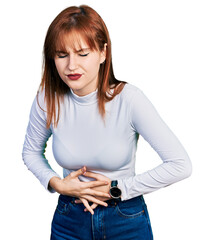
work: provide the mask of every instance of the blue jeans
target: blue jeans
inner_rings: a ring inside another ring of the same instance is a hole
[[[111,200],[107,201],[109,207],[99,206],[94,210],[94,215],[88,212],[84,212],[84,204],[75,204],[75,198],[67,196],[61,195],[60,194],[57,207],[53,217],[51,233],[51,240],[101,240],[105,239],[110,240],[152,240],[153,238],[151,226],[149,217],[146,205],[142,196],[137,197],[126,201]]]

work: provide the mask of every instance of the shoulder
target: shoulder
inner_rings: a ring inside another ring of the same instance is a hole
[[[45,95],[45,90],[39,89],[37,92],[32,105],[31,111],[35,112],[35,111],[39,112],[37,111],[46,111]]]
[[[140,88],[134,85],[130,84],[126,84],[124,87],[124,88],[121,95],[121,99],[128,107],[128,108],[131,112],[136,111],[141,111],[143,108],[144,110],[145,111],[150,111],[155,108],[154,107],[150,100],[148,98]]]
[[[134,93],[132,94],[136,93],[136,91],[140,90],[138,87],[132,84],[128,83],[126,83],[124,87],[123,91],[125,94],[130,93],[128,94]]]
[[[129,83],[126,83],[121,93],[121,97],[124,101],[128,101],[129,103],[134,100],[133,99],[137,98],[137,96],[141,96],[141,97],[145,96],[142,91],[141,89],[134,85]]]
[[[45,101],[45,89],[38,88],[40,89],[37,91],[37,99],[40,101],[38,102],[44,103]]]

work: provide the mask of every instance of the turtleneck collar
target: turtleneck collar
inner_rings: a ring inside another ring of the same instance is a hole
[[[84,105],[89,105],[94,103],[98,101],[97,95],[98,89],[98,88],[94,91],[86,95],[82,96],[78,96],[78,95],[74,93],[74,92],[70,87],[71,94],[74,101],[79,104]]]

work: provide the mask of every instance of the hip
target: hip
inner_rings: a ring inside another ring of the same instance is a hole
[[[119,235],[121,240],[132,239],[153,240],[150,220],[146,204],[142,195],[125,201],[111,199],[107,201],[108,205],[107,207],[101,206],[99,205],[94,211],[94,215],[92,215],[88,212],[84,212],[84,205],[75,203],[76,198],[62,195],[60,195],[52,223],[52,236],[57,233],[59,238],[51,238],[54,239],[60,239],[59,234],[68,234],[65,239],[106,239],[117,240]]]

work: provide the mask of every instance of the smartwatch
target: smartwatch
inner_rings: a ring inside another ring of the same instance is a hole
[[[110,192],[109,192],[111,197],[114,199],[119,199],[121,197],[122,193],[120,189],[119,189],[117,185],[118,185],[118,181],[117,180],[113,180],[112,182],[111,180],[111,185]]]

